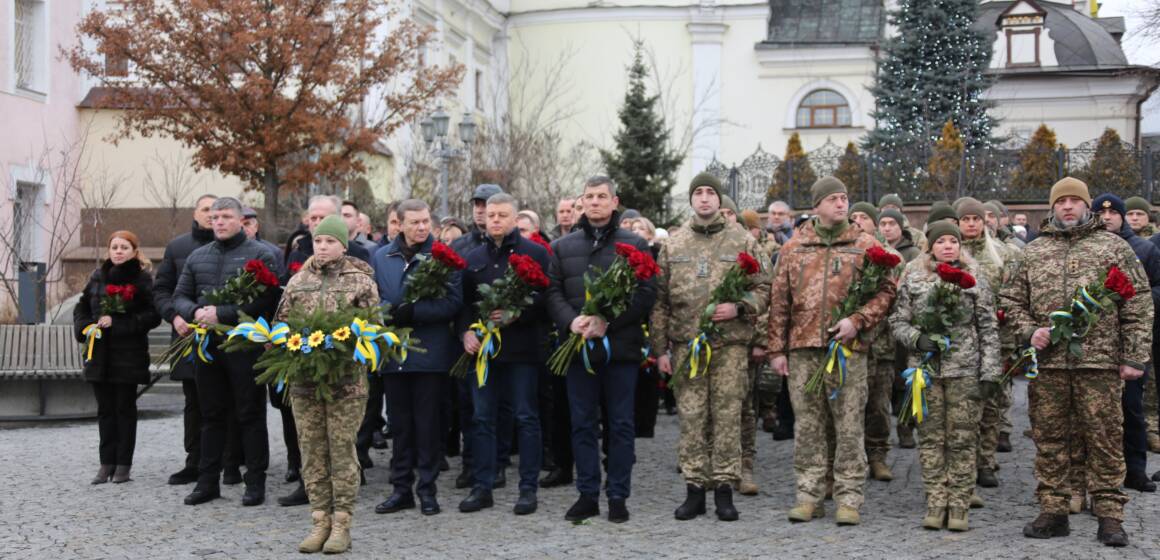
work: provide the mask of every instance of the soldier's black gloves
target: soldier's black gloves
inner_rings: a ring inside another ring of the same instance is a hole
[[[1002,391],[1002,388],[1000,384],[994,381],[983,380],[979,382],[979,392],[983,400],[986,401],[992,399]]]
[[[928,337],[926,334],[921,334],[915,343],[917,349],[923,352],[934,352],[936,353],[940,351],[939,345]]]
[[[391,310],[391,317],[394,322],[402,324],[410,324],[413,322],[414,314],[414,308],[412,304],[404,303]]]

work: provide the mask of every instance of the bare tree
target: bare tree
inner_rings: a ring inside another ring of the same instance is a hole
[[[107,168],[103,167],[87,174],[85,187],[81,192],[80,198],[82,214],[82,219],[86,219],[90,222],[95,241],[93,245],[93,260],[99,266],[104,249],[105,231],[105,211],[116,206],[121,196],[121,188],[127,180],[123,174],[112,175]]]
[[[1135,32],[1144,37],[1154,39],[1160,39],[1160,0],[1148,0],[1139,10],[1139,14],[1142,20],[1140,27]]]
[[[169,217],[169,238],[174,237],[179,227],[179,218],[186,214],[185,209],[192,204],[194,194],[200,191],[203,180],[184,160],[175,156],[166,157],[156,151],[144,169],[144,178],[145,196],[152,205],[166,210]]]

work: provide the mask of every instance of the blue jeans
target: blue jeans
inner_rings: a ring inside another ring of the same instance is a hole
[[[626,499],[630,496],[632,467],[635,461],[634,448],[635,435],[634,418],[634,403],[639,364],[632,362],[617,362],[595,366],[595,374],[589,374],[579,360],[570,366],[566,376],[572,426],[572,443],[577,474],[576,483],[580,495],[598,497],[601,480],[600,446],[598,442],[600,434],[600,407],[602,394],[605,400],[609,437],[607,498],[612,499]]]
[[[497,463],[506,464],[501,458],[497,461],[497,452],[507,453],[510,447],[497,443],[506,439],[502,433],[497,439],[497,425],[511,434],[511,425],[502,421],[504,414],[504,401],[510,402],[514,410],[514,416],[519,438],[519,454],[520,490],[537,490],[542,457],[541,430],[538,411],[538,381],[540,366],[536,363],[491,363],[488,384],[481,388],[475,380],[474,371],[470,376],[474,408],[472,432],[472,469],[475,488],[490,491],[494,485],[497,469]]]

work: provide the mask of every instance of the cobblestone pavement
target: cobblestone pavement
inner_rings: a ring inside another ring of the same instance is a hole
[[[1025,385],[1017,390],[1015,452],[1000,455],[1002,487],[980,490],[989,506],[971,513],[972,530],[962,534],[921,530],[923,499],[916,450],[892,450],[889,460],[897,478],[891,483],[868,481],[862,526],[838,528],[833,522],[833,504],[827,504],[828,518],[793,526],[784,517],[792,502],[791,441],[775,442],[759,431],[759,497],[737,497],[741,521],[722,524],[711,514],[686,523],[674,520],[671,513],[683,498],[683,484],[676,471],[677,418],[661,415],[655,439],[638,440],[630,522],[615,526],[602,517],[580,526],[563,521],[563,514],[576,496],[572,488],[541,490],[539,513],[519,518],[510,513],[517,494],[514,483],[496,492],[496,508],[473,514],[460,514],[455,507],[465,494],[452,488],[450,472],[440,477],[441,515],[425,518],[415,510],[389,515],[374,515],[372,507],[386,496],[388,451],[372,451],[377,467],[368,471],[369,484],[361,489],[354,522],[354,558],[620,558],[624,557],[719,558],[778,557],[797,558],[1160,558],[1160,540],[1155,531],[1160,518],[1160,495],[1131,492],[1125,525],[1133,543],[1129,549],[1108,549],[1095,542],[1096,520],[1086,514],[1071,516],[1072,537],[1043,541],[1022,538],[1021,527],[1038,512],[1033,502],[1032,442],[1019,434],[1027,427]],[[92,486],[87,483],[96,469],[97,430],[93,422],[0,426],[0,486],[0,558],[296,558],[296,545],[309,529],[307,507],[278,507],[273,500],[293,487],[281,482],[286,465],[277,413],[269,410],[272,464],[267,505],[254,508],[240,507],[241,486],[223,486],[224,498],[198,507],[184,506],[181,500],[192,486],[166,486],[166,476],[180,466],[180,394],[151,394],[144,397],[132,483]]]

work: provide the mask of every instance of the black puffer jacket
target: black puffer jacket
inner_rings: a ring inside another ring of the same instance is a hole
[[[467,267],[463,274],[463,285],[464,305],[456,324],[456,333],[460,338],[481,315],[477,305],[481,298],[477,287],[482,284],[490,284],[504,276],[509,268],[508,259],[512,254],[527,255],[536,260],[547,274],[549,263],[547,250],[536,243],[522,237],[518,230],[514,230],[504,238],[499,248],[491,242],[478,246],[465,257]],[[541,292],[533,295],[533,304],[522,311],[518,320],[500,330],[502,345],[500,352],[494,360],[499,363],[515,363],[540,362],[547,358],[541,353],[545,346],[541,342],[545,337],[542,327],[545,318],[544,307],[545,294]]]
[[[486,244],[488,240],[486,233],[477,226],[472,225],[465,234],[451,242],[450,248],[458,254],[466,259],[467,256],[478,247]]]
[[[96,323],[101,315],[101,300],[106,297],[106,285],[133,285],[136,291],[132,301],[126,302],[126,312],[111,314],[111,326],[102,330],[101,338],[94,343],[92,360],[86,363],[83,372],[86,381],[132,384],[148,384],[150,362],[148,332],[160,324],[162,318],[155,307],[153,281],[148,272],[142,270],[141,262],[134,258],[116,267],[108,259],[92,274],[74,310],[74,334],[78,342],[85,344],[87,337],[82,333],[86,326]],[[86,351],[88,346],[82,346],[82,351]]]
[[[232,237],[223,241],[217,240],[194,251],[188,258],[180,276],[174,295],[174,307],[185,320],[192,324],[196,310],[207,305],[205,294],[222,286],[252,259],[261,259],[271,271],[277,270],[277,260],[268,247],[259,241],[249,240],[244,231],[240,231]],[[281,288],[275,287],[266,289],[261,296],[254,301],[242,306],[226,304],[216,306],[218,319],[221,324],[234,325],[238,324],[239,310],[253,317],[270,317],[280,299]]]
[[[615,243],[631,244],[640,251],[649,251],[647,241],[629,231],[619,228],[620,215],[614,211],[608,226],[598,229],[593,227],[586,216],[582,217],[576,229],[571,233],[553,242],[549,273],[551,284],[546,295],[549,315],[565,339],[570,333],[570,324],[578,316],[585,299],[584,276],[592,266],[603,272],[616,258]],[[645,340],[641,324],[647,321],[656,298],[655,281],[639,282],[629,307],[619,316],[610,321],[606,334],[610,342],[613,361],[640,361]],[[589,354],[593,360],[603,362],[603,348],[598,343],[596,354]]]
[[[155,307],[165,321],[172,323],[177,312],[173,305],[173,294],[186,260],[191,253],[198,248],[214,241],[213,230],[202,228],[194,221],[190,232],[177,237],[168,244],[165,250],[163,260],[156,268],[153,288]],[[193,380],[194,376],[192,367],[183,360],[171,371],[170,376],[174,381]],[[171,329],[171,340],[176,340],[178,337],[175,329]]]

